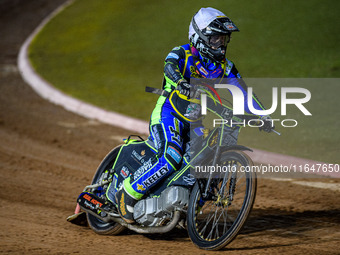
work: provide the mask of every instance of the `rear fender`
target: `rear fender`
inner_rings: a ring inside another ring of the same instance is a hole
[[[220,147],[220,151],[223,152],[233,150],[249,151],[253,152],[253,150],[245,146],[241,145],[233,145],[231,146],[222,146]]]

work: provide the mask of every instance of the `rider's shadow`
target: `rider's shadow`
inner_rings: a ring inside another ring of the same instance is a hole
[[[171,231],[163,234],[144,234],[144,236],[152,240],[172,241],[183,242],[191,242],[186,229],[180,228],[176,228]]]
[[[305,242],[314,242],[315,239],[320,231],[329,231],[330,228],[335,231],[340,229],[340,210],[309,211],[299,212],[293,212],[277,209],[253,209],[252,212],[245,225],[235,240],[220,251],[241,251],[257,249],[263,249],[288,246],[300,245],[302,237]],[[165,234],[160,234],[154,235],[150,234],[144,236],[152,240],[172,241],[181,242],[191,242],[186,230],[184,229],[175,228],[172,231]],[[253,246],[245,245],[244,247],[243,242],[251,237],[257,239],[267,235],[269,237],[276,236],[274,237],[283,238],[287,239],[288,243],[281,243],[280,241],[267,243],[258,243]],[[315,232],[315,236],[311,236],[310,230]]]
[[[303,235],[305,231],[306,232],[312,230],[323,229],[334,226],[340,226],[340,210],[307,211],[299,212],[291,212],[278,209],[253,209],[251,213],[249,218],[240,234],[254,234],[258,232],[268,231],[272,231],[277,232],[278,235],[289,237],[289,235],[295,236],[299,234]]]

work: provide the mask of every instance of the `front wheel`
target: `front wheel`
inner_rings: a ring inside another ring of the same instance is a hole
[[[117,235],[125,229],[126,228],[117,223],[113,222],[111,222],[107,223],[101,220],[89,213],[87,213],[87,218],[90,228],[96,233],[102,235]],[[120,147],[119,145],[118,147],[114,148],[103,160],[99,166],[94,176],[91,184],[99,183],[104,173],[110,169],[111,169],[117,157]],[[92,190],[92,192],[97,193],[104,192],[104,191],[97,189],[99,190]]]
[[[240,231],[244,224],[252,208],[256,194],[256,173],[248,171],[253,164],[252,160],[242,151],[229,151],[222,153],[219,166],[221,166],[219,173],[215,172],[208,187],[206,180],[198,180],[195,185],[191,193],[188,208],[187,223],[189,236],[193,243],[202,249],[211,250],[218,250],[224,247],[233,240]]]

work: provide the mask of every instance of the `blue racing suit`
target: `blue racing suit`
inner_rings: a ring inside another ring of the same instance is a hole
[[[230,60],[226,59],[220,63],[216,63],[204,59],[195,48],[187,44],[175,48],[167,55],[165,60],[163,89],[171,93],[168,97],[164,96],[160,96],[151,116],[150,125],[150,135],[149,139],[153,141],[157,149],[157,153],[149,166],[144,168],[142,173],[132,181],[128,177],[124,182],[124,187],[127,192],[136,199],[140,199],[148,190],[174,171],[179,169],[183,160],[184,146],[188,140],[190,123],[197,120],[191,118],[193,110],[192,105],[187,97],[181,94],[175,89],[180,82],[186,80],[189,84],[191,78],[241,78],[234,64]],[[256,109],[263,110],[264,108],[254,94],[253,99],[253,104]],[[234,85],[240,88],[247,97],[247,92],[245,84],[235,82]],[[245,110],[249,112],[248,108],[245,104]]]

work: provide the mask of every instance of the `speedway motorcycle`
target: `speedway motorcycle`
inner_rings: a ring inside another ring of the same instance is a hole
[[[140,137],[132,136],[126,139],[125,143],[112,149],[102,161],[94,175],[91,185],[86,186],[78,198],[76,213],[68,218],[69,222],[78,223],[79,219],[86,216],[89,227],[99,235],[117,235],[126,228],[141,234],[166,233],[177,227],[187,229],[190,238],[195,245],[202,249],[211,250],[218,250],[224,247],[234,239],[244,225],[252,209],[256,194],[257,181],[255,172],[244,170],[251,169],[253,162],[244,151],[251,151],[251,149],[237,144],[240,127],[227,125],[228,121],[234,118],[240,123],[242,119],[251,118],[255,116],[233,116],[231,107],[227,103],[217,104],[215,99],[210,94],[207,101],[207,109],[225,121],[210,130],[201,127],[191,128],[190,137],[183,158],[181,168],[170,175],[161,183],[152,188],[134,207],[135,224],[127,224],[118,213],[114,196],[121,186],[124,180],[129,177],[135,179],[150,167],[151,158],[156,152],[155,146],[151,140],[144,140]]]

